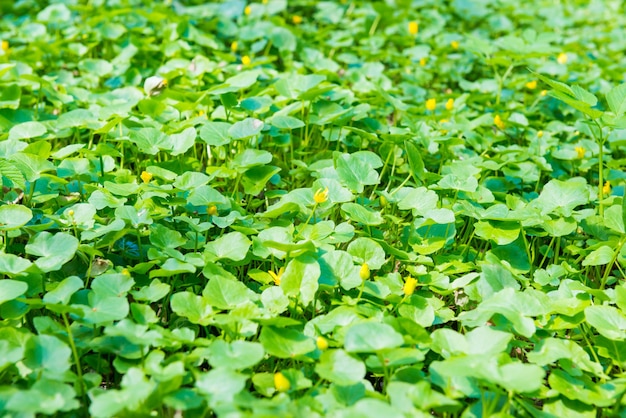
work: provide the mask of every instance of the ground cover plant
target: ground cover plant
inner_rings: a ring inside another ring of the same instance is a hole
[[[588,417],[626,416],[626,327],[624,162],[626,157],[625,13],[621,2],[477,0],[195,1],[78,0],[52,1],[1,2],[0,39],[0,246],[0,412],[6,417],[61,416],[130,417],[146,416],[303,417]]]

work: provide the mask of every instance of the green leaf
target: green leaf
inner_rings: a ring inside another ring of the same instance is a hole
[[[72,386],[55,380],[43,378],[36,381],[30,389],[22,390],[18,392],[10,398],[6,405],[6,411],[17,412],[21,416],[49,415],[56,414],[60,411],[68,413],[79,408],[80,404],[76,397],[77,394]]]
[[[208,395],[212,403],[231,403],[234,397],[246,387],[247,376],[241,374],[227,368],[219,367],[201,375],[196,381],[195,385],[201,393]]]
[[[344,346],[346,351],[351,352],[376,352],[387,349],[395,348],[400,346],[405,342],[402,336],[390,326],[386,324],[373,322],[357,323],[349,327],[346,332],[344,340]]]
[[[220,367],[228,368],[236,370],[241,370],[249,368],[260,362],[264,358],[265,352],[262,345],[256,342],[240,341],[227,342],[218,338],[211,344],[208,350],[210,354],[208,360],[210,365],[215,368]]]
[[[28,285],[24,282],[8,279],[2,279],[0,282],[0,304],[1,304],[14,299],[24,294],[28,289]]]
[[[230,167],[242,173],[253,167],[263,165],[269,164],[273,158],[272,154],[267,151],[263,150],[249,149],[245,149],[244,151],[236,155],[236,156],[230,163]]]
[[[421,183],[424,179],[424,173],[425,167],[420,153],[417,147],[411,142],[405,141],[404,145],[412,175],[417,183]]]
[[[211,277],[203,292],[203,296],[208,300],[211,305],[219,309],[232,309],[239,305],[251,300],[255,300],[257,298],[255,293],[249,289],[241,282],[218,275]]]
[[[280,129],[286,129],[291,130],[300,128],[305,126],[304,122],[299,119],[289,116],[275,115],[271,120],[271,124],[276,127]]]
[[[229,203],[228,199],[219,192],[213,188],[207,185],[202,185],[192,190],[188,197],[188,202],[196,206],[224,205],[228,205]]]
[[[63,232],[59,232],[54,235],[46,231],[38,233],[26,246],[25,249],[27,254],[34,255],[40,257],[35,261],[35,265],[43,272],[47,272],[59,270],[64,264],[73,258],[78,247],[79,241],[73,236]]]
[[[599,305],[601,306],[590,306],[585,309],[585,316],[589,324],[595,328],[603,336],[611,340],[621,341],[626,339],[626,316],[619,310],[611,306]]]
[[[360,265],[366,262],[371,269],[380,269],[385,262],[385,252],[379,244],[368,238],[362,237],[356,239],[350,243],[347,250],[349,254],[353,256],[356,263]]]
[[[626,83],[624,83],[614,87],[606,94],[606,98],[610,109],[618,117],[622,116],[626,111]]]
[[[192,323],[206,326],[212,321],[213,311],[211,305],[206,297],[200,296],[187,291],[175,293],[173,294],[170,300],[170,304],[172,311],[178,315],[186,318]]]
[[[171,155],[176,156],[184,153],[190,149],[194,145],[197,134],[195,128],[190,127],[177,134],[170,135],[169,139],[171,143],[171,148],[172,150]]]
[[[21,189],[25,189],[25,180],[24,176],[20,170],[12,163],[4,158],[0,158],[0,174],[5,177],[12,182],[14,186]]]
[[[583,266],[592,266],[605,265],[611,262],[615,255],[615,250],[608,246],[604,245],[599,248],[593,251],[586,256],[582,263]]]
[[[138,290],[129,292],[133,295],[133,298],[140,301],[155,302],[165,297],[169,293],[171,286],[165,283],[161,283],[158,279],[151,281],[149,286],[143,286]]]
[[[544,187],[538,198],[532,201],[529,206],[538,208],[543,214],[555,213],[567,217],[571,216],[575,208],[588,203],[590,199],[590,194],[586,180],[580,176],[563,181],[554,179],[549,181]]]
[[[15,255],[11,254],[0,253],[0,273],[5,274],[11,277],[14,277],[26,271],[32,264],[29,260],[19,257]]]
[[[9,132],[9,140],[15,140],[28,139],[38,137],[48,132],[45,126],[39,122],[34,121],[30,121],[19,124],[12,127]]]
[[[245,120],[238,122],[234,124],[229,128],[228,133],[233,140],[238,140],[247,138],[251,137],[260,133],[264,126],[263,122],[257,119],[253,118],[246,118]]]
[[[84,286],[83,280],[76,276],[72,276],[67,278],[62,281],[52,290],[47,292],[42,300],[46,303],[55,304],[62,304],[66,305],[69,303],[70,299],[73,294]]]
[[[230,123],[222,122],[211,122],[211,121],[204,124],[199,131],[199,135],[202,140],[209,145],[216,146],[225,145],[230,143],[231,139],[229,134],[229,130],[232,125]]]
[[[315,342],[310,338],[299,331],[288,328],[277,328],[270,326],[263,326],[259,339],[265,350],[270,355],[280,358],[291,358],[309,353],[315,349]]]
[[[343,350],[340,349],[336,350],[330,350],[323,353],[319,361],[315,367],[315,371],[320,377],[338,385],[345,386],[356,384],[364,378],[366,373],[366,368],[364,363],[348,354]]]
[[[562,359],[567,359],[571,361],[573,365],[598,376],[603,376],[603,368],[601,364],[591,361],[589,354],[579,345],[574,341],[555,338],[549,338],[541,340],[534,350],[527,355],[529,362],[536,364],[540,366],[545,366],[556,362]]]
[[[343,154],[337,156],[334,160],[336,172],[342,184],[349,188],[352,192],[359,193],[363,192],[365,185],[374,185],[378,184],[379,180],[378,172],[373,169],[372,166],[364,162],[353,154]]]
[[[551,373],[548,379],[551,388],[570,400],[577,400],[596,407],[607,407],[613,404],[617,388],[615,385],[609,384],[602,385],[595,383],[587,376],[583,375],[579,377],[572,376],[559,369],[554,369]]]
[[[290,261],[287,265],[281,280],[280,286],[287,296],[295,296],[306,306],[313,301],[316,292],[318,288],[318,279],[320,276],[320,267],[317,261],[311,257],[305,256],[301,256]]]
[[[71,350],[69,346],[59,339],[53,336],[47,335],[37,335],[31,337],[26,344],[24,364],[31,369],[45,373],[50,373],[50,377],[59,375],[69,370],[71,364],[70,362]]]
[[[367,225],[373,226],[382,224],[384,221],[380,213],[375,211],[369,210],[363,206],[356,203],[345,203],[341,206],[341,210],[346,213],[347,217],[351,220],[357,222]]]
[[[235,261],[240,261],[246,258],[251,242],[245,235],[236,231],[224,235],[214,241],[207,243],[205,247],[204,255],[207,260],[213,261],[223,259],[227,259]]]
[[[486,221],[488,222],[479,221],[474,224],[475,232],[476,235],[482,238],[493,241],[499,245],[506,245],[511,243],[516,240],[520,232],[520,227],[518,223],[508,222]]]

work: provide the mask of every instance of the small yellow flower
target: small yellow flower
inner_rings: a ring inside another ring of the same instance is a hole
[[[606,181],[603,186],[602,191],[604,196],[608,196],[610,194],[611,190],[611,185],[609,181]]]
[[[67,214],[69,217],[73,217],[75,213],[74,210],[70,209]]]
[[[328,199],[328,193],[329,191],[327,186],[325,189],[318,189],[314,194],[314,199],[315,203],[320,204],[326,202]]]
[[[457,49],[458,49],[460,45],[459,42],[455,40],[450,43],[451,47],[456,50]]]
[[[414,21],[410,21],[408,25],[408,30],[411,35],[417,35],[418,33],[419,27],[418,22]]]
[[[289,381],[281,372],[278,372],[274,374],[274,385],[277,391],[280,392],[285,392],[289,390],[291,386],[290,382]]]
[[[360,269],[359,275],[362,280],[366,280],[370,278],[370,269],[367,263],[363,263]]]
[[[537,81],[536,80],[532,80],[532,81],[526,83],[525,85],[528,89],[532,90],[536,89],[537,85]]]
[[[275,273],[271,270],[267,272],[271,275],[274,281],[275,285],[280,285],[282,277],[283,273],[284,274],[285,269],[286,268],[282,267],[278,270],[278,273]]]
[[[1,49],[4,51],[8,51],[9,47],[9,42],[5,40],[2,40],[1,43]]]
[[[423,57],[425,58],[421,58],[419,62],[420,66],[425,66],[427,62],[427,58]]]
[[[231,52],[235,53],[237,51],[238,47],[238,43],[237,41],[233,41],[230,46]]]
[[[154,176],[150,173],[146,171],[143,171],[140,176],[140,177],[144,183],[148,183],[153,177]]]
[[[563,52],[559,54],[557,58],[557,62],[562,65],[566,64],[568,61],[568,57],[566,53]]]
[[[388,203],[388,202],[387,198],[383,195],[381,195],[380,198],[380,203],[381,207],[386,207]]]
[[[445,106],[446,110],[450,111],[453,110],[454,106],[454,99],[450,98],[447,101]]]
[[[218,213],[217,207],[214,205],[212,205],[208,207],[207,212],[209,215],[214,216]]]
[[[504,122],[499,115],[496,115],[494,118],[494,125],[496,125],[499,129],[503,129],[505,128],[505,124]]]
[[[409,296],[413,294],[417,285],[418,281],[414,278],[412,277],[408,277],[405,282],[403,287],[403,291],[405,296]]]
[[[297,25],[302,23],[303,20],[301,16],[297,15],[294,15],[292,18],[292,22]]]
[[[327,349],[329,345],[327,340],[324,337],[320,336],[319,336],[316,341],[316,345],[318,349],[323,351]]]
[[[426,101],[426,109],[430,111],[434,111],[436,107],[436,99],[432,98],[431,98]]]
[[[246,55],[241,58],[242,65],[246,66],[250,65],[251,61],[251,58],[248,56]]]
[[[582,159],[585,155],[586,150],[582,146],[579,146],[575,147],[576,154],[578,159]]]
[[[251,10],[251,6],[247,5],[249,6],[246,6],[244,10],[244,14],[247,16],[251,14],[252,8]]]
[[[546,96],[547,94],[547,90],[542,90],[540,93],[541,96]]]
[[[440,125],[441,124],[444,124],[449,122],[449,120],[444,118],[444,119],[439,120]]]
[[[542,130],[541,130],[537,132],[537,137],[539,138],[543,137],[544,134]]]
[[[123,275],[130,276],[130,273],[128,269],[126,268],[124,268],[121,272]]]
[[[267,5],[268,4],[268,0],[262,0],[262,4]]]

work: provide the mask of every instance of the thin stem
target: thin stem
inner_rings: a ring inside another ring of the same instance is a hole
[[[83,398],[84,402],[86,402],[85,395],[86,393],[83,378],[81,365],[80,360],[74,340],[73,334],[66,314],[65,312],[61,314],[65,324],[69,342],[73,355],[76,369],[79,381],[80,393]]]

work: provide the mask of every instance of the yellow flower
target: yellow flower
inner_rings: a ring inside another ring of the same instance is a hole
[[[537,137],[539,138],[543,137],[543,133],[544,134],[542,130],[541,130],[537,132]]]
[[[289,381],[281,372],[278,372],[274,374],[274,385],[277,391],[280,392],[285,392],[289,390],[291,386],[290,382]]]
[[[381,195],[380,198],[380,203],[381,207],[386,207],[388,203],[388,202],[387,198],[383,195]]]
[[[460,44],[459,43],[459,42],[455,40],[450,43],[451,47],[456,50],[457,49],[458,49]]]
[[[582,159],[584,157],[586,150],[581,146],[576,146],[575,149],[577,156],[578,159]]]
[[[427,58],[423,57],[425,58],[421,58],[419,62],[420,66],[425,66],[427,62]]]
[[[73,217],[75,213],[74,210],[70,209],[67,214],[69,217]]]
[[[362,280],[366,280],[370,278],[370,269],[367,263],[363,263],[360,269],[359,275]]]
[[[143,171],[140,176],[140,177],[144,183],[148,183],[153,177],[154,176],[150,173],[146,171]]]
[[[9,48],[9,42],[5,40],[2,40],[1,43],[1,48],[3,51],[7,51]]]
[[[244,14],[247,16],[250,15],[252,10],[251,11],[251,6],[247,5],[249,6],[246,6],[244,10]]]
[[[557,58],[557,62],[562,65],[566,64],[568,61],[568,57],[566,53],[563,52],[559,54]]]
[[[329,345],[327,340],[324,337],[320,336],[319,336],[316,341],[316,345],[318,349],[323,351],[327,349]]]
[[[315,203],[320,204],[326,202],[328,199],[328,193],[329,191],[327,186],[325,189],[318,189],[314,194],[314,199]]]
[[[606,181],[603,186],[602,191],[604,196],[608,196],[610,194],[611,190],[611,185],[609,181]]]
[[[285,269],[286,268],[282,267],[278,270],[278,273],[275,273],[271,270],[267,272],[271,275],[274,281],[275,285],[280,285],[282,276],[284,273]]]
[[[268,5],[268,0],[262,0],[262,4],[266,5],[267,3]]]
[[[303,20],[301,16],[295,15],[292,18],[292,22],[297,25],[301,23],[302,23]]]
[[[445,106],[446,110],[451,111],[454,107],[454,99],[450,98],[447,101]]]
[[[130,276],[130,273],[128,269],[126,268],[124,268],[121,272],[123,275]]]
[[[251,62],[251,58],[248,56],[246,55],[241,58],[241,61],[244,66],[248,66]]]
[[[503,129],[505,128],[505,124],[504,122],[499,115],[496,115],[494,118],[494,123],[499,129]]]
[[[238,43],[237,41],[233,41],[230,46],[231,52],[235,53],[237,51],[238,47]]]
[[[417,35],[419,28],[418,22],[414,21],[410,21],[408,25],[408,30],[411,35]]]
[[[441,124],[444,124],[449,122],[449,120],[444,118],[444,119],[439,120],[440,125]]]
[[[525,85],[528,89],[532,90],[536,88],[537,86],[537,82],[536,80],[532,80],[532,81],[526,83]]]
[[[413,294],[418,283],[416,279],[412,277],[408,277],[405,282],[403,287],[403,291],[405,296],[409,296]]]
[[[546,96],[547,94],[547,90],[542,90],[540,93],[541,96]]]
[[[431,98],[426,101],[426,109],[430,111],[434,111],[436,107],[436,99],[432,98]]]
[[[214,205],[212,205],[208,207],[207,212],[209,215],[214,216],[218,213],[217,207]]]

